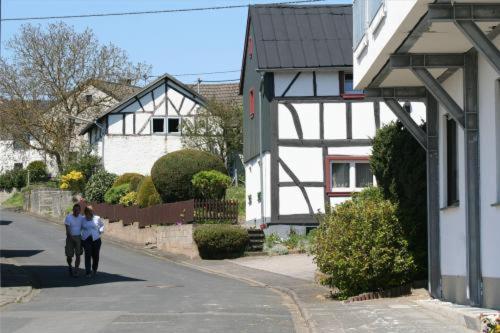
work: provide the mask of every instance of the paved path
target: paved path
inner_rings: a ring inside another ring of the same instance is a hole
[[[224,277],[206,273],[165,260],[113,245],[105,240],[102,245],[100,272],[95,278],[82,277],[75,279],[68,277],[63,250],[65,235],[62,227],[9,211],[0,211],[0,220],[13,222],[0,224],[0,244],[2,256],[13,258],[35,277],[35,281],[41,292],[28,303],[7,305],[0,310],[0,329],[1,333],[20,332],[122,332],[294,332],[294,324],[289,309],[282,296],[268,289]]]

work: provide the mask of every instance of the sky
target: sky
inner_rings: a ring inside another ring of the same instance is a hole
[[[223,80],[238,80],[241,66],[248,8],[240,8],[211,11],[154,14],[129,16],[64,19],[78,31],[82,31],[88,27],[94,31],[101,43],[112,43],[125,50],[132,61],[152,64],[152,75],[171,74],[182,74],[231,71],[236,72],[213,74],[181,76],[176,77],[186,83],[194,83],[199,76],[204,82]],[[172,9],[279,2],[283,0],[126,0],[0,0],[2,19],[17,17],[50,16]],[[1,21],[2,58],[11,56],[3,44],[17,33],[21,25],[28,23],[44,26],[57,20],[46,20],[42,21]],[[316,4],[352,3],[350,0],[327,0]]]

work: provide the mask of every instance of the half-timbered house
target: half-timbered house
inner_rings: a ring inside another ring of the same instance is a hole
[[[205,99],[196,92],[168,74],[165,74],[142,89],[104,111],[93,123],[88,125],[81,131],[82,135],[88,134],[90,144],[95,148],[95,152],[102,157],[104,166],[107,171],[119,174],[127,172],[138,172],[144,174],[149,174],[152,166],[158,158],[168,153],[182,148],[182,122],[191,121],[201,106],[205,105]]]
[[[303,232],[317,224],[316,213],[325,211],[325,207],[337,204],[349,198],[352,193],[377,183],[368,164],[371,151],[371,141],[377,128],[397,118],[387,105],[353,89],[352,62],[352,7],[348,5],[296,6],[258,5],[249,8],[240,87],[244,106],[244,152],[246,179],[246,216],[247,224],[255,225],[266,224],[269,232],[287,233],[292,224],[297,232]],[[404,106],[414,120],[420,123],[425,117],[425,105],[416,101]]]

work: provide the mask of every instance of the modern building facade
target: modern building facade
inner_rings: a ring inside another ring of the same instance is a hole
[[[393,91],[407,92],[426,89],[427,131],[420,130],[412,120],[402,114],[397,115],[427,150],[428,189],[429,288],[433,296],[457,303],[500,309],[500,266],[499,262],[500,214],[500,1],[354,0],[354,86],[358,89],[366,89],[367,93],[382,94],[386,102],[393,103],[391,96],[382,93]]]
[[[240,87],[243,96],[244,114],[244,153],[246,180],[246,222],[250,225],[266,224],[268,233],[277,232],[286,235],[291,225],[298,233],[317,225],[316,214],[323,212],[327,206],[337,204],[350,198],[351,194],[376,183],[368,163],[373,138],[377,129],[396,118],[388,105],[373,97],[353,89],[352,64],[352,7],[348,5],[302,6],[258,5],[249,9]],[[421,123],[425,118],[425,105],[417,100],[406,106],[406,111],[415,122]]]

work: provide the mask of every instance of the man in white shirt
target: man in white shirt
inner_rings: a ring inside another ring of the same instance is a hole
[[[81,235],[82,225],[84,218],[81,214],[81,208],[79,204],[75,204],[72,209],[72,213],[67,215],[64,222],[66,229],[66,236],[65,254],[66,254],[69,272],[69,275],[75,277],[78,275],[78,270],[80,263],[80,257],[83,253],[82,248]],[[75,268],[73,272],[72,265],[72,259],[75,255]]]

